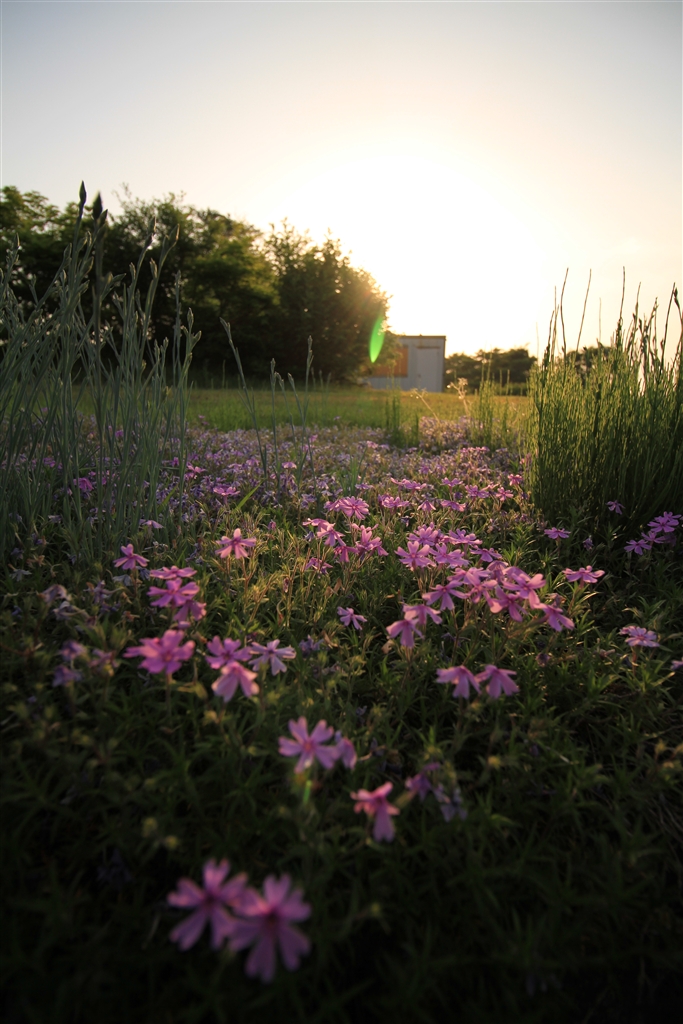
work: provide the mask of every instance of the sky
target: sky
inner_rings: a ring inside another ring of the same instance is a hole
[[[398,333],[447,335],[447,352],[526,346],[533,356],[543,349],[555,300],[568,273],[563,306],[567,345],[577,343],[588,280],[592,274],[581,343],[608,342],[617,322],[626,271],[625,318],[631,318],[639,285],[641,312],[659,301],[662,325],[673,283],[682,286],[683,6],[680,0],[497,2],[353,2],[276,2],[205,0],[1,0],[0,184],[38,191],[59,206],[77,198],[80,180],[116,214],[122,184],[143,200],[184,193],[186,202],[246,220],[265,231],[285,219],[320,242],[329,230],[390,296],[389,326]]]

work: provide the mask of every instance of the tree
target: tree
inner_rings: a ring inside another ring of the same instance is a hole
[[[535,357],[529,355],[526,348],[521,347],[507,350],[493,349],[489,351],[480,350],[473,356],[462,353],[455,353],[447,357],[445,361],[447,383],[457,383],[458,379],[466,379],[470,388],[477,388],[482,376],[490,378],[494,383],[517,385],[524,385],[535,362]]]
[[[352,267],[348,256],[343,254],[339,240],[327,237],[321,246],[314,245],[308,236],[300,234],[285,221],[279,231],[273,229],[265,244],[265,250],[273,266],[277,280],[278,302],[274,310],[271,350],[279,366],[294,374],[300,374],[305,367],[308,336],[313,340],[314,370],[337,381],[354,381],[369,369],[369,340],[375,321],[386,316],[388,299],[367,271]]]

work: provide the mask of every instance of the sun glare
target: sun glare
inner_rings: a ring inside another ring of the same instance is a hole
[[[446,334],[448,351],[464,350],[529,343],[535,336],[535,322],[544,284],[543,273],[544,254],[527,227],[476,182],[443,164],[422,157],[397,155],[354,160],[312,178],[281,200],[276,214],[320,240],[328,228],[352,254],[353,263],[368,270],[391,297],[389,322],[393,330],[405,333]]]

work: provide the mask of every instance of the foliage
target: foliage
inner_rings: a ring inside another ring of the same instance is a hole
[[[496,385],[505,389],[507,393],[521,393],[521,388],[514,389],[514,385],[525,385],[536,360],[524,347],[505,350],[494,348],[488,351],[480,350],[473,356],[462,353],[453,353],[445,358],[445,374],[447,386],[456,386],[459,380],[466,379],[468,388],[473,390],[479,387],[482,379],[489,379]]]
[[[166,363],[167,345],[150,341],[148,328],[159,275],[174,241],[164,238],[143,306],[138,289],[145,254],[154,236],[154,222],[148,224],[148,236],[127,284],[102,274],[102,236],[106,215],[101,209],[92,224],[92,234],[80,232],[86,196],[83,186],[71,246],[67,248],[56,276],[40,299],[34,295],[33,309],[26,313],[11,284],[17,276],[18,247],[8,251],[7,272],[0,277],[0,324],[7,337],[3,345],[2,376],[0,382],[0,485],[4,497],[0,508],[0,532],[3,556],[12,548],[15,532],[34,531],[38,522],[55,513],[56,497],[65,528],[79,557],[97,557],[121,541],[141,520],[159,517],[158,488],[162,464],[173,442],[182,490],[185,457],[184,441],[187,374],[195,341],[190,313],[187,328],[181,328],[179,310],[175,321],[170,388]],[[110,299],[119,314],[118,330],[101,322],[100,309]],[[87,317],[81,304],[95,263],[92,311]],[[86,393],[95,415],[90,423],[85,421],[78,404]],[[96,497],[96,509],[86,511],[85,494]],[[185,356],[181,358],[181,332],[185,332]],[[120,297],[113,292],[122,283]]]
[[[633,535],[664,507],[680,505],[683,494],[683,369],[681,363],[683,327],[672,358],[667,362],[666,339],[656,340],[656,304],[649,317],[639,318],[637,306],[630,325],[625,332],[621,316],[609,347],[600,347],[591,363],[558,349],[557,326],[562,309],[555,310],[549,342],[541,364],[531,377],[529,387],[530,400],[527,444],[530,461],[529,481],[534,502],[551,521],[583,521],[589,530],[606,529],[615,517],[608,512],[608,502],[618,501],[624,508],[623,527]],[[669,310],[674,302],[681,317],[675,288]]]
[[[134,198],[124,189],[119,216],[108,217],[102,234],[103,267],[115,276],[127,275],[131,264],[135,265],[151,218],[155,218],[161,237],[177,234],[177,243],[167,257],[167,275],[156,286],[155,304],[149,327],[152,338],[160,343],[173,333],[176,315],[175,279],[180,275],[180,300],[183,308],[192,307],[197,333],[202,335],[194,356],[201,372],[222,375],[233,372],[232,355],[219,319],[229,322],[242,355],[245,374],[266,378],[272,357],[297,377],[305,373],[308,336],[313,336],[316,355],[315,373],[337,380],[356,380],[366,367],[368,340],[375,320],[386,312],[387,300],[369,274],[353,267],[337,241],[328,237],[320,247],[285,224],[264,239],[253,226],[210,209],[198,210],[173,194],[150,203]],[[13,268],[12,284],[20,306],[26,315],[35,304],[31,286],[42,297],[72,236],[79,210],[71,203],[61,212],[36,192],[24,193],[10,186],[4,188],[0,217],[0,248],[8,248],[19,233],[22,248]],[[105,323],[116,314],[112,299],[103,303],[102,315]],[[146,288],[153,282],[147,265],[141,270],[140,286]],[[158,264],[161,241],[152,242],[150,256]],[[87,315],[91,310],[87,291],[82,301]]]

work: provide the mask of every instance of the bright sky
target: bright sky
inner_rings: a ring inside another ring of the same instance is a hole
[[[114,192],[125,182],[141,199],[184,193],[188,202],[240,217],[264,229],[284,218],[321,241],[328,228],[391,296],[390,325],[400,333],[447,334],[447,352],[525,345],[536,354],[536,325],[544,345],[554,297],[569,267],[564,309],[568,343],[576,342],[589,270],[593,276],[582,343],[595,343],[602,299],[602,339],[608,340],[618,317],[624,265],[626,269],[625,315],[630,318],[639,282],[642,310],[658,299],[665,312],[672,284],[682,285],[682,5],[680,0],[635,2],[393,2],[232,2],[193,0],[0,0],[2,65],[0,184],[38,190],[60,206],[77,196],[80,180],[116,212]]]

